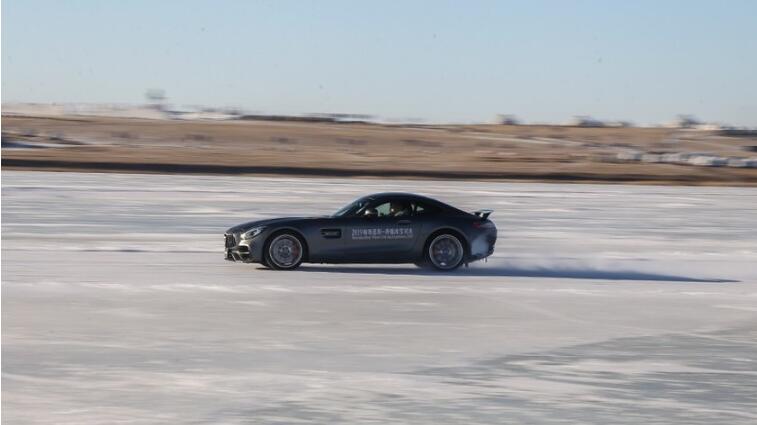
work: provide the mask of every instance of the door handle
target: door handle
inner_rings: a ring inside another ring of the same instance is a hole
[[[399,225],[410,225],[411,223],[411,221],[409,220],[401,220],[396,223]]]

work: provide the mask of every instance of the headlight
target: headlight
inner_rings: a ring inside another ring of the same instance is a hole
[[[255,227],[243,233],[242,236],[243,239],[250,239],[256,236],[261,233],[264,229],[263,225],[258,227]]]

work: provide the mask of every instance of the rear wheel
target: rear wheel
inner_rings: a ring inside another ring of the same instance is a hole
[[[274,236],[266,246],[264,254],[264,264],[269,267],[276,270],[292,270],[298,268],[303,259],[304,250],[303,243],[298,236],[290,232],[282,232]]]
[[[462,243],[458,237],[451,233],[442,233],[435,236],[428,245],[426,254],[428,262],[432,266],[437,270],[450,271],[460,267],[464,261],[465,251]]]

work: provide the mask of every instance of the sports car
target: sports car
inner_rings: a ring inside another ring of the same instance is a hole
[[[493,253],[497,235],[496,225],[488,218],[492,210],[481,210],[469,213],[434,199],[418,195],[405,193],[380,193],[359,198],[330,216],[277,218],[244,223],[228,229],[225,234],[225,259],[232,261],[259,263],[274,270],[292,270],[304,263],[413,263],[419,266],[448,271],[489,256]]]

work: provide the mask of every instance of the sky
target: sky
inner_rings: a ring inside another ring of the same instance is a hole
[[[136,0],[123,1],[3,0],[2,5],[2,102],[31,102],[144,103],[147,89],[164,89],[169,104],[244,108],[249,111],[286,114],[313,113],[348,113],[371,114],[390,119],[417,119],[429,122],[487,122],[499,114],[514,114],[525,122],[563,122],[577,115],[647,124],[671,121],[678,114],[692,114],[705,121],[757,127],[757,1],[456,1],[158,1]]]

